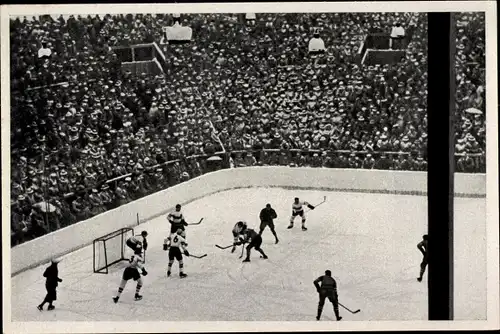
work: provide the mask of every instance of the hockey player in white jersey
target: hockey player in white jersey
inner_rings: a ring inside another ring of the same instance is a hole
[[[302,230],[307,232],[307,228],[305,226],[306,218],[303,206],[306,206],[312,210],[315,208],[314,206],[305,201],[300,201],[298,197],[296,197],[292,205],[292,215],[290,219],[290,224],[287,229],[289,229],[293,228],[295,217],[300,216],[302,220]]]
[[[182,235],[183,231],[180,227],[175,233],[164,240],[163,248],[165,251],[169,250],[168,257],[169,255],[169,260],[167,273],[167,277],[170,277],[171,273],[171,269],[175,259],[179,262],[180,278],[184,278],[188,276],[183,271],[183,258],[182,254],[189,256],[189,253],[187,249],[187,244],[186,239]]]
[[[231,251],[231,253],[235,252],[237,246],[240,242],[239,238],[240,232],[241,234],[247,227],[247,223],[243,221],[238,221],[234,226],[232,232],[234,240],[233,243],[233,247]]]
[[[125,269],[123,273],[122,278],[120,285],[118,289],[118,293],[113,299],[114,303],[117,303],[128,281],[132,279],[137,282],[135,297],[134,296],[135,300],[141,300],[142,296],[138,294],[143,285],[143,281],[141,275],[146,276],[147,272],[143,266],[144,261],[142,255],[142,248],[139,244],[135,250],[133,255],[129,261],[128,265]]]
[[[147,240],[146,238],[148,234],[147,231],[142,231],[140,235],[134,235],[127,239],[126,241],[126,245],[131,249],[135,251],[138,245],[141,245],[143,250],[147,250],[148,245]]]

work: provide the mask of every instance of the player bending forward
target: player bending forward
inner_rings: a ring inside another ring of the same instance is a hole
[[[240,233],[242,237],[239,241],[234,244],[237,245],[249,243],[246,248],[247,255],[243,262],[250,262],[250,253],[252,248],[253,248],[262,254],[261,258],[267,259],[268,257],[260,247],[262,243],[262,238],[255,230],[244,227]]]
[[[126,240],[126,244],[128,247],[134,251],[135,251],[138,245],[142,246],[143,250],[146,251],[148,246],[146,238],[148,234],[147,231],[142,231],[140,235],[136,235],[132,236]]]
[[[416,279],[420,282],[421,282],[426,269],[426,267],[428,263],[428,249],[427,251],[428,243],[428,235],[423,235],[423,239],[422,241],[418,243],[417,248],[421,251],[423,255],[423,259],[420,265],[420,276]]]
[[[231,251],[231,253],[234,253],[236,249],[237,245],[239,245],[241,244],[239,238],[241,232],[247,228],[247,226],[246,222],[242,221],[238,221],[233,228],[232,232],[234,240],[233,243],[233,247]]]
[[[135,297],[135,301],[143,299],[139,292],[143,285],[143,281],[141,275],[146,276],[147,272],[143,266],[144,261],[142,257],[142,246],[136,246],[138,247],[134,250],[134,254],[129,261],[129,265],[125,269],[123,273],[121,282],[119,287],[117,296],[113,297],[113,302],[117,303],[128,281],[132,279],[137,282]],[[141,273],[138,271],[141,270]]]
[[[326,270],[324,275],[317,278],[314,282],[314,284],[319,294],[319,301],[316,319],[319,321],[322,313],[323,307],[327,297],[332,304],[337,321],[340,321],[342,318],[339,314],[337,287],[335,279],[331,275],[331,270]],[[321,287],[319,284],[321,281]]]
[[[175,259],[179,262],[180,278],[184,278],[188,276],[183,271],[183,258],[182,253],[187,256],[189,256],[189,251],[188,253],[186,239],[182,235],[183,231],[180,227],[173,236],[172,235],[166,239],[165,239],[163,248],[165,251],[169,249],[169,260],[167,273],[167,277],[170,277],[171,273],[171,269]]]
[[[293,228],[294,221],[297,216],[300,216],[302,219],[302,231],[307,231],[307,229],[305,226],[306,219],[305,214],[303,207],[304,206],[306,206],[312,210],[315,208],[314,206],[305,201],[300,201],[298,197],[296,197],[292,205],[292,215],[290,219],[290,224],[287,229],[289,229]]]
[[[172,236],[176,233],[178,229],[182,229],[182,236],[186,238],[185,228],[188,224],[185,220],[183,214],[181,210],[181,205],[177,204],[174,211],[168,214],[167,218],[171,225],[171,230],[170,232]]]

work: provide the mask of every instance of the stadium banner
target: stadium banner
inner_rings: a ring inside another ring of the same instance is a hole
[[[170,27],[164,27],[163,30],[165,35],[161,40],[160,44],[173,43],[189,43],[192,39],[192,28],[183,26],[177,23]]]
[[[308,50],[310,54],[316,54],[325,52],[325,45],[324,40],[318,37],[313,37],[309,42],[308,46]]]
[[[333,191],[404,194],[425,196],[427,189],[427,172],[421,172],[320,168],[294,168],[275,166],[266,167],[248,167],[224,169],[202,175],[158,192],[123,205],[88,219],[13,247],[11,253],[12,275],[34,267],[54,257],[58,257],[91,244],[95,238],[125,227],[134,227],[138,225],[135,218],[138,213],[143,222],[156,218],[172,209],[165,206],[165,198],[174,203],[187,203],[205,196],[227,190],[257,187],[270,187],[304,189],[322,189]],[[455,177],[455,194],[470,196],[486,196],[486,175],[458,173]]]

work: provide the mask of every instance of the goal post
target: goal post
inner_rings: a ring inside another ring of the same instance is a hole
[[[126,239],[135,234],[133,228],[122,228],[120,229],[98,238],[93,241],[93,269],[94,273],[99,273],[108,274],[108,268],[113,265],[121,261],[126,260],[125,255]]]

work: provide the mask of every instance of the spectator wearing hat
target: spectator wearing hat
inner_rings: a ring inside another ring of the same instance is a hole
[[[415,162],[414,163],[414,167],[416,171],[426,171],[427,169],[427,163],[424,159],[422,154],[420,153],[419,153],[417,158]]]
[[[375,160],[372,155],[373,154],[367,153],[369,154],[366,154],[365,158],[362,163],[362,168],[365,169],[373,169],[375,165]]]
[[[58,259],[52,259],[49,267],[47,267],[43,275],[46,279],[45,285],[47,292],[46,296],[42,302],[37,307],[41,312],[45,304],[47,303],[49,304],[48,309],[49,311],[55,309],[53,302],[57,300],[57,288],[58,284],[64,280],[58,277],[59,272],[58,271],[58,263],[61,261]]]

